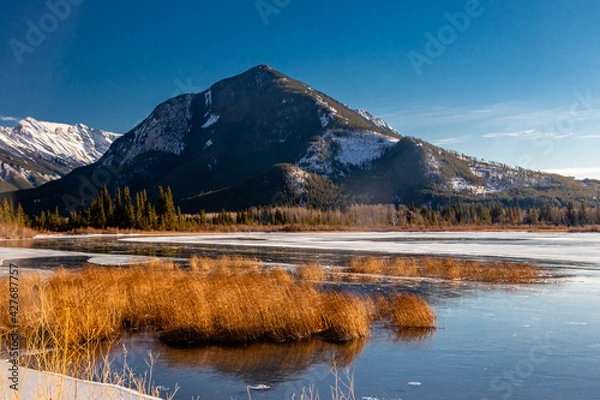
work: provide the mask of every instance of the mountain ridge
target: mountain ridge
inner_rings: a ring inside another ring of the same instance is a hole
[[[52,180],[58,179],[74,169],[90,164],[98,160],[108,149],[110,145],[119,135],[114,133],[92,128],[82,124],[71,125],[51,122],[40,121],[28,116],[13,127],[0,127],[0,191],[23,189],[39,186]]]
[[[571,201],[596,202],[597,191],[569,178],[479,161],[444,150],[419,139],[401,135],[387,123],[362,110],[355,110],[315,89],[265,65],[260,65],[238,75],[217,82],[203,92],[178,96],[159,104],[146,119],[114,142],[102,157],[92,165],[75,170],[64,178],[33,190],[11,193],[12,198],[33,210],[58,206],[65,211],[90,198],[82,192],[83,182],[93,182],[96,193],[106,183],[112,191],[118,186],[129,186],[134,191],[148,189],[150,199],[156,196],[156,186],[171,186],[176,201],[184,212],[219,210],[225,206],[237,209],[252,206],[284,203],[328,207],[321,199],[331,199],[331,206],[338,206],[341,198],[354,202],[381,203],[429,204],[433,207],[455,201],[496,201],[525,205],[543,202],[562,204]],[[109,171],[107,180],[98,179],[103,171]]]

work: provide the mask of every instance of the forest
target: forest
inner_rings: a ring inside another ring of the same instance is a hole
[[[600,206],[588,207],[585,203],[575,204],[571,202],[565,207],[547,205],[540,207],[507,207],[499,203],[458,203],[442,206],[435,209],[427,206],[395,205],[390,204],[376,205],[353,204],[326,208],[275,206],[253,207],[240,211],[223,210],[217,213],[207,213],[201,210],[195,214],[183,214],[174,203],[171,189],[158,187],[158,199],[154,202],[150,201],[145,190],[132,194],[128,187],[117,188],[113,196],[105,186],[100,194],[93,199],[89,205],[83,204],[67,216],[61,215],[58,209],[45,211],[37,215],[26,215],[22,207],[5,200],[0,206],[0,223],[31,228],[40,231],[65,232],[90,228],[102,230],[112,229],[146,231],[198,231],[226,227],[283,227],[293,230],[328,228],[385,229],[419,228],[442,229],[446,227],[511,227],[526,226],[549,227],[594,227],[600,224]]]

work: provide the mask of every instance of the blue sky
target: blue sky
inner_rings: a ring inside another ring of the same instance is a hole
[[[1,5],[0,29],[0,123],[7,125],[27,116],[49,121],[84,124],[123,133],[145,118],[157,104],[177,94],[202,91],[220,79],[243,72],[256,64],[267,64],[326,93],[355,108],[361,108],[385,119],[403,134],[419,137],[438,145],[481,158],[534,169],[557,171],[575,176],[600,178],[600,39],[600,2],[592,0],[517,1],[477,0],[384,1],[379,4],[363,1],[270,0],[190,1],[166,2],[153,0],[120,2],[109,0],[24,0]]]

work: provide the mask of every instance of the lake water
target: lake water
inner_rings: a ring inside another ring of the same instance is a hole
[[[576,399],[599,399],[600,393],[600,235],[555,233],[455,233],[253,234],[50,238],[22,241],[5,241],[0,244],[0,257],[5,263],[14,258],[23,267],[52,268],[59,264],[69,267],[91,258],[105,264],[131,256],[155,256],[183,260],[193,254],[236,254],[249,255],[270,262],[290,265],[307,260],[317,260],[326,265],[342,263],[351,257],[369,254],[448,255],[479,259],[505,259],[526,260],[560,269],[570,277],[544,285],[500,286],[427,280],[354,284],[353,290],[413,291],[422,294],[437,310],[439,329],[432,333],[415,332],[399,334],[384,328],[375,329],[370,340],[344,345],[337,345],[318,341],[295,344],[230,347],[173,348],[161,344],[150,335],[138,335],[124,339],[128,364],[143,372],[148,350],[160,355],[154,373],[155,383],[171,389],[180,385],[176,399],[190,399],[199,395],[201,399],[247,399],[249,390],[253,399],[283,399],[298,398],[303,387],[316,387],[322,399],[330,398],[330,387],[335,381],[330,371],[334,359],[342,376],[346,367],[352,373],[357,399]],[[117,365],[123,359],[120,347],[114,354]],[[262,384],[268,386],[268,390],[247,389]]]

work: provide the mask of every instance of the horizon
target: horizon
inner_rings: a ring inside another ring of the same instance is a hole
[[[30,115],[35,120],[82,125],[124,134],[148,116],[154,107],[177,94],[202,92],[216,82],[264,63],[329,95],[352,108],[363,109],[387,121],[403,135],[417,137],[444,148],[478,158],[530,169],[583,178],[600,179],[600,166],[594,150],[600,139],[600,84],[596,73],[600,64],[593,38],[600,32],[594,20],[600,5],[588,0],[574,4],[564,1],[549,5],[537,0],[525,6],[489,1],[438,1],[428,4],[385,4],[373,6],[354,1],[323,4],[315,2],[236,2],[236,6],[184,2],[178,7],[134,2],[128,11],[111,1],[99,5],[79,0],[27,1],[5,6],[1,27],[4,51],[0,53],[0,83],[5,90],[0,95],[0,125],[10,126]],[[119,29],[105,29],[112,24]]]

